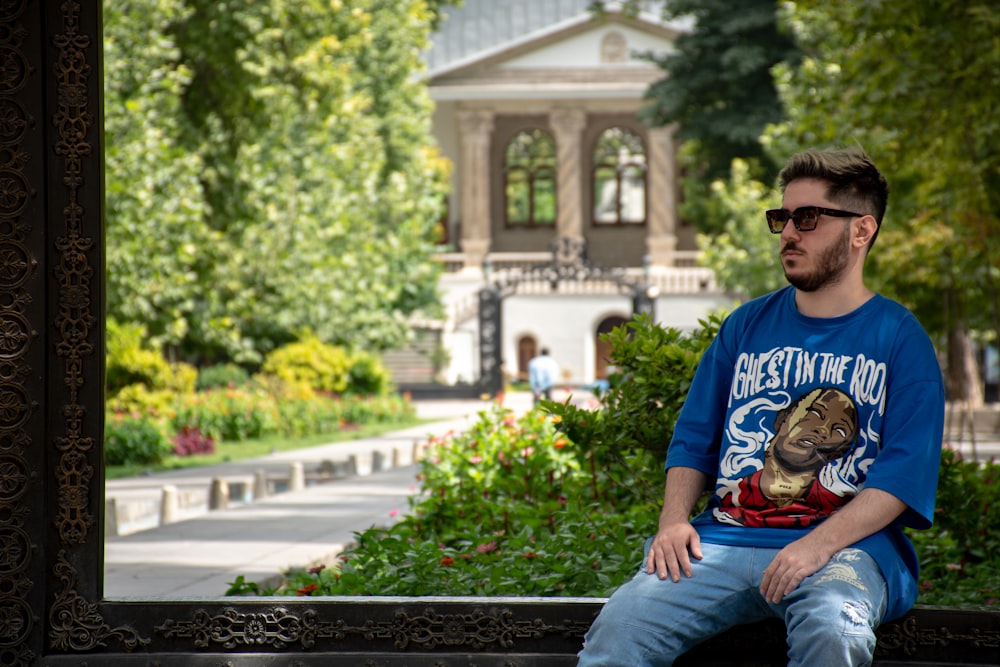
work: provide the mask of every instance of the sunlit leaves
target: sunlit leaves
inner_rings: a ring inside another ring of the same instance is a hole
[[[226,357],[249,363],[306,329],[333,343],[379,348],[395,344],[404,334],[407,313],[434,307],[436,276],[428,260],[443,198],[444,163],[430,147],[430,101],[420,78],[423,66],[419,56],[435,16],[423,2],[284,0],[265,3],[226,2],[221,0],[145,0],[106,10],[108,173],[109,310],[122,320],[144,321],[153,337],[192,358]]]

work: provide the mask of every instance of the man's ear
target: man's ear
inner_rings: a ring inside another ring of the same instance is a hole
[[[867,247],[878,229],[878,224],[873,215],[865,215],[857,220],[857,232],[854,238],[854,244],[858,247]]]

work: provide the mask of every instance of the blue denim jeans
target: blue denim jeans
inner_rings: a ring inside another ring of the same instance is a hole
[[[870,665],[875,647],[875,632],[886,611],[886,585],[877,564],[866,552],[851,548],[838,552],[825,567],[806,579],[778,604],[767,603],[759,591],[763,571],[779,549],[716,545],[702,542],[703,560],[692,560],[693,577],[676,582],[645,573],[645,561],[636,576],[618,589],[608,600],[586,636],[577,666],[665,667],[695,645],[734,626],[774,617],[783,618],[787,626],[789,666],[820,667],[852,667]]]

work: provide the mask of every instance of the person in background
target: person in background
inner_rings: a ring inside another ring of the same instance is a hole
[[[695,645],[733,626],[775,617],[785,621],[790,667],[854,667],[872,664],[879,624],[903,616],[916,601],[918,561],[904,528],[927,529],[933,521],[944,420],[943,378],[931,340],[914,316],[901,305],[868,289],[863,276],[864,263],[880,229],[888,198],[887,182],[864,151],[807,151],[792,157],[779,175],[783,207],[765,212],[769,230],[779,236],[780,261],[790,286],[740,305],[725,321],[700,362],[668,447],[664,497],[657,534],[646,542],[645,558],[635,577],[615,591],[586,635],[578,666],[668,666]],[[711,493],[706,509],[691,518],[704,492]]]
[[[528,367],[529,381],[535,405],[543,398],[547,400],[552,400],[552,390],[557,380],[559,372],[559,366],[550,355],[548,349],[544,347],[540,350],[540,354],[529,361]]]

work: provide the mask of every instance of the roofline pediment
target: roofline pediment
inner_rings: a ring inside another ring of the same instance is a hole
[[[430,72],[428,78],[429,85],[433,86],[446,80],[450,82],[468,77],[475,79],[485,71],[496,70],[502,63],[563,40],[583,34],[599,26],[611,24],[632,28],[662,38],[673,41],[685,31],[681,28],[663,23],[630,17],[617,10],[610,10],[601,16],[586,13],[553,25],[546,29],[527,35],[522,39],[506,43],[499,47],[478,53],[473,56]]]

